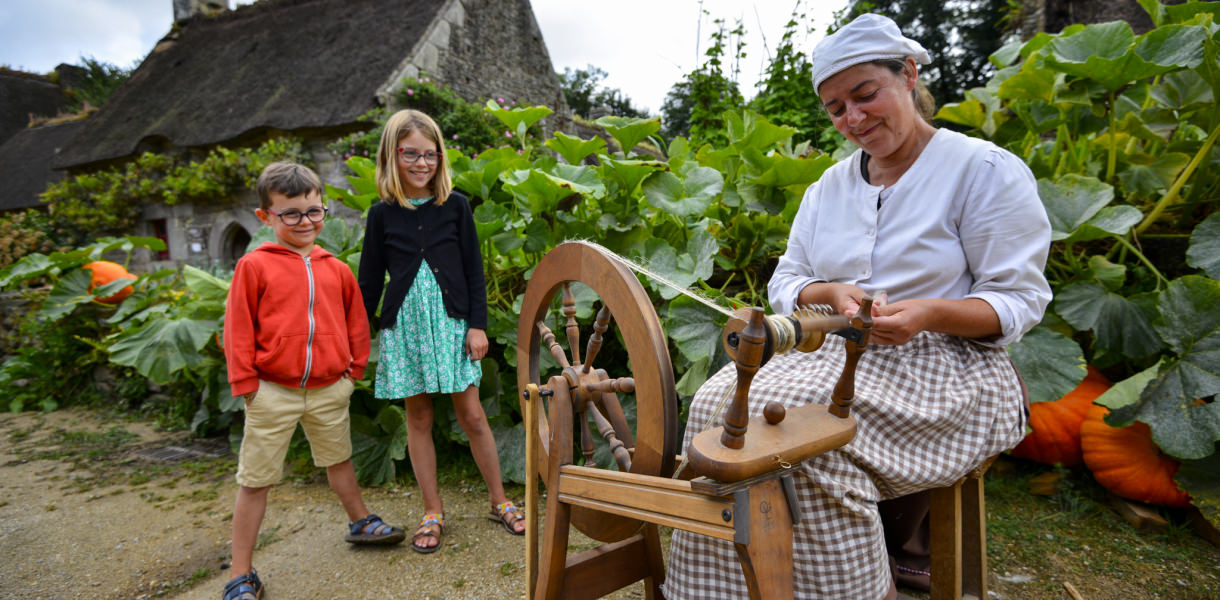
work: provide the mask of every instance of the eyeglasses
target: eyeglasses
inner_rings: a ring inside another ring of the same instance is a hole
[[[401,148],[397,149],[400,161],[408,165],[416,163],[422,157],[427,165],[437,165],[442,155],[442,152],[430,151],[421,153],[417,151]]]
[[[277,216],[284,225],[293,226],[298,225],[302,220],[302,218],[308,218],[309,222],[317,223],[323,221],[329,209],[325,207],[314,207],[305,212],[293,209],[278,213],[267,211],[269,213]]]

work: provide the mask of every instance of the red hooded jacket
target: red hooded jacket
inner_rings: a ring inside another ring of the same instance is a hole
[[[260,379],[291,387],[316,388],[332,384],[345,375],[360,380],[368,363],[370,343],[369,324],[357,282],[350,268],[321,247],[315,247],[308,257],[269,241],[238,260],[227,299],[224,329],[224,346],[229,380],[234,397],[257,391]]]

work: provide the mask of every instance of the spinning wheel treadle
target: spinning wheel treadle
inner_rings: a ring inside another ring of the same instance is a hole
[[[529,384],[541,385],[540,355],[544,346],[561,365],[580,430],[579,443],[586,458],[593,450],[589,420],[611,445],[620,470],[636,474],[668,477],[673,471],[679,443],[677,402],[672,367],[663,331],[647,294],[631,270],[593,246],[579,243],[565,243],[550,251],[535,268],[523,298],[518,332],[517,367],[518,390],[526,390]],[[618,542],[637,532],[642,524],[639,520],[573,507],[571,524],[589,537],[602,542]],[[609,328],[618,326],[633,370],[629,377],[616,378],[593,366],[604,336],[614,335]],[[568,284],[573,282],[584,284],[597,293],[603,304],[585,348],[581,348],[580,327],[575,318],[575,308]],[[550,425],[545,410],[539,410],[536,418],[538,455],[536,465],[540,474],[548,474],[553,458],[549,454]],[[555,298],[562,293],[565,322],[562,335],[567,343],[567,352],[544,323]],[[631,431],[616,393],[634,391],[637,416],[635,431]]]

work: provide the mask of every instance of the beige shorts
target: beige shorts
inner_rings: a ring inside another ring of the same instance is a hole
[[[239,485],[255,488],[277,484],[281,481],[286,453],[297,424],[301,424],[308,439],[315,465],[322,467],[332,466],[349,459],[352,451],[350,429],[349,402],[355,385],[346,376],[327,387],[313,389],[291,388],[260,379],[258,391],[246,407],[243,439],[239,456],[236,480]]]

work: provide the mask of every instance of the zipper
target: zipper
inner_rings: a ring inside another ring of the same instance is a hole
[[[315,291],[315,283],[310,258],[309,256],[303,257],[308,281],[309,296],[308,303],[308,316],[309,330],[307,341],[306,356],[304,373],[300,383],[300,388],[305,388],[308,380],[311,369],[312,357],[312,347],[316,326],[314,315]]]

